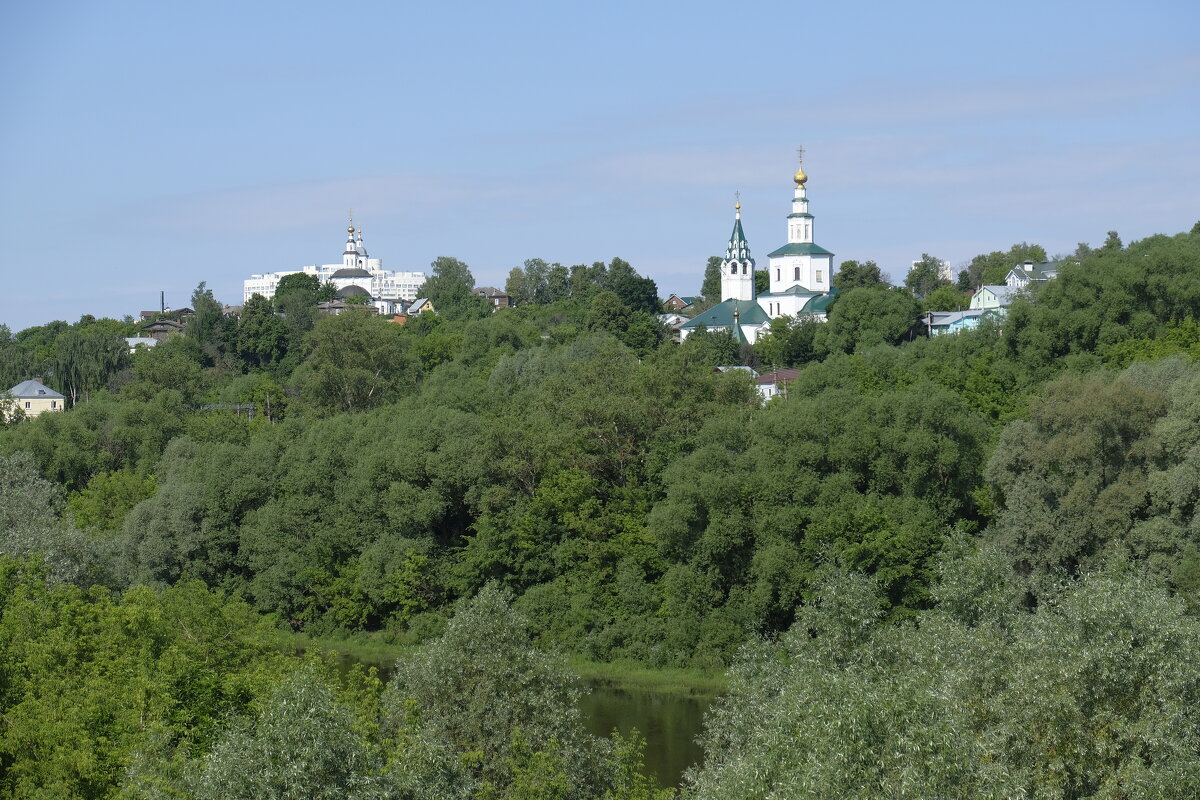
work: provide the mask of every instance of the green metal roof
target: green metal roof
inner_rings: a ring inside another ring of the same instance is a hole
[[[680,327],[694,329],[702,325],[709,329],[730,328],[734,325],[734,311],[737,310],[739,325],[768,323],[770,318],[762,307],[755,301],[726,300],[699,314]]]
[[[725,258],[725,262],[747,260],[753,269],[755,263],[750,253],[749,245],[742,228],[740,218],[735,218],[735,223],[727,249]]]
[[[777,292],[771,292],[761,293],[758,297],[779,297],[801,295],[815,295],[821,293],[806,288],[802,285],[797,283],[787,289]]]
[[[796,255],[833,255],[833,253],[813,243],[790,243],[770,253],[769,257]]]
[[[795,212],[788,215],[788,218],[814,218],[812,214],[803,212]]]
[[[823,313],[827,311],[829,306],[835,298],[833,294],[822,294],[812,298],[801,308],[800,313]]]

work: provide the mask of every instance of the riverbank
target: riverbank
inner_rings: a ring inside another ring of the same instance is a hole
[[[725,676],[696,670],[654,668],[630,662],[597,662],[577,657],[569,657],[568,664],[585,683],[627,690],[651,692],[664,695],[710,699],[724,693],[727,687]],[[367,634],[347,637],[313,637],[306,634],[279,630],[273,643],[277,648],[289,652],[316,650],[331,652],[387,673],[395,661],[414,646],[382,641]]]

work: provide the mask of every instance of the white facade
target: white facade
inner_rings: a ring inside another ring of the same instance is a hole
[[[830,291],[832,284],[834,254],[814,243],[814,218],[809,209],[806,191],[807,176],[801,167],[794,176],[795,187],[791,211],[787,218],[787,243],[769,254],[769,291],[758,297],[758,302],[771,318],[786,315],[795,317],[803,313],[812,313],[811,307],[806,308],[813,299]]]
[[[405,305],[417,298],[417,291],[427,278],[424,272],[406,272],[383,270],[381,259],[369,257],[365,248],[361,229],[356,230],[352,223],[347,230],[348,234],[341,263],[321,265],[305,266],[300,269],[252,275],[244,283],[243,302],[247,302],[255,293],[267,298],[272,298],[283,276],[300,272],[317,277],[320,283],[331,282],[338,288],[340,298],[362,293],[369,295],[373,306],[382,314],[400,313]]]
[[[814,218],[809,210],[806,192],[807,175],[800,168],[794,177],[795,187],[791,211],[787,219],[787,244],[769,254],[769,294],[782,294],[797,286],[814,293],[828,292],[831,287],[833,254],[814,243]]]

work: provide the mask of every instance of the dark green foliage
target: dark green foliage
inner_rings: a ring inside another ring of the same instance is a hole
[[[1174,237],[1156,236],[1133,243],[1127,249],[1100,249],[1078,264],[1064,264],[1058,278],[1040,287],[1035,299],[1019,300],[1010,311],[1005,341],[1010,353],[1029,365],[1043,369],[1059,358],[1106,352],[1128,339],[1157,338],[1169,323],[1182,324],[1187,318],[1200,319],[1200,236],[1181,234]]]
[[[840,294],[828,313],[828,321],[813,332],[814,349],[820,354],[845,353],[882,344],[896,344],[910,337],[918,323],[920,305],[908,291],[882,288],[858,288]]]
[[[327,289],[303,274],[286,280],[276,304],[248,301],[234,337],[202,285],[189,333],[107,365],[87,344],[119,341],[129,324],[89,318],[0,335],[0,373],[74,381],[75,407],[0,427],[0,550],[41,564],[0,566],[0,795],[46,797],[153,796],[287,796],[289,763],[311,777],[301,792],[384,797],[654,797],[654,788],[634,779],[635,745],[580,737],[562,664],[529,647],[529,637],[595,659],[720,670],[746,642],[763,635],[734,677],[735,697],[711,722],[708,766],[693,778],[697,796],[1190,796],[1195,793],[1195,609],[1200,603],[1200,433],[1200,233],[1085,249],[995,322],[955,336],[922,337],[914,295],[880,286],[874,265],[845,263],[827,324],[779,319],[749,353],[723,332],[695,332],[681,346],[665,343],[650,284],[622,260],[568,268],[532,259],[512,275],[522,305],[493,314],[476,301],[465,264],[439,259],[443,306],[400,327],[363,312],[316,319],[312,306]],[[314,667],[299,677],[244,642],[248,609],[194,584],[197,577],[291,629],[430,643],[462,600],[479,594],[436,643],[412,657],[381,718],[377,684]],[[784,397],[761,404],[748,373],[713,371],[740,363],[804,368]],[[1022,244],[971,262],[981,280],[1041,251]],[[962,301],[948,286],[927,293],[931,305]]]
[[[288,327],[282,318],[276,314],[272,302],[256,294],[245,303],[237,328],[236,337],[236,353],[249,367],[265,369],[275,366],[286,355],[288,346]]]
[[[74,327],[57,338],[55,344],[54,369],[54,381],[73,404],[81,399],[87,399],[94,391],[104,388],[110,379],[127,364],[129,357],[128,348],[122,337],[127,333],[125,326],[112,320],[104,320]]]
[[[754,346],[762,370],[795,367],[815,359],[818,355],[817,339],[823,325],[805,316],[795,320],[785,315],[772,320],[767,335],[760,335]]]
[[[939,311],[953,311],[967,309],[971,300],[967,294],[950,285],[943,285],[931,292],[923,301],[922,305],[924,310]]]
[[[432,274],[418,290],[418,297],[428,298],[438,314],[453,320],[461,320],[479,318],[489,313],[489,305],[487,300],[474,294],[474,278],[467,265],[455,258],[442,256],[431,263]]]
[[[855,260],[848,260],[842,262],[832,280],[832,286],[840,292],[845,292],[857,288],[881,288],[886,285],[878,265],[872,260],[868,260],[861,263]]]
[[[703,280],[700,292],[705,301],[711,305],[721,301],[721,275],[720,270],[722,258],[718,256],[710,256],[707,260],[703,275]]]
[[[919,383],[905,390],[862,393],[849,389],[819,388],[824,376],[806,374],[790,388],[788,402],[771,405],[747,426],[734,426],[722,419],[705,431],[695,452],[675,464],[665,476],[666,499],[655,506],[649,523],[666,558],[690,565],[689,584],[702,593],[698,609],[727,605],[729,614],[742,625],[765,633],[786,629],[820,567],[827,559],[877,576],[886,588],[894,614],[910,614],[927,604],[931,563],[952,520],[973,514],[971,494],[982,468],[981,452],[988,425],[946,389]],[[682,619],[670,628],[695,633],[695,621]]]
[[[754,274],[755,290],[756,294],[761,294],[767,292],[770,286],[770,279],[768,270],[755,270]]]
[[[225,317],[221,304],[216,301],[211,290],[206,288],[206,283],[202,281],[193,293],[191,301],[194,315],[187,323],[184,334],[196,340],[208,366],[219,363],[224,355],[236,349],[237,339],[237,320]]]
[[[1105,374],[1082,377],[1067,375],[1047,385],[1043,397],[1032,404],[1029,421],[1016,421],[1005,428],[987,470],[998,512],[992,532],[1037,594],[1049,591],[1057,580],[1093,568],[1114,555],[1135,560],[1150,572],[1190,594],[1200,588],[1193,573],[1200,545],[1196,532],[1197,460],[1197,401],[1200,373],[1195,366],[1174,358],[1151,366],[1134,365],[1115,381]]]
[[[625,305],[635,312],[643,312],[650,315],[659,313],[661,304],[657,292],[657,286],[653,280],[639,275],[629,263],[619,258],[613,258],[608,267],[604,287],[617,295]]]
[[[1014,245],[1006,252],[1000,251],[977,255],[973,258],[966,269],[959,276],[959,289],[964,291],[968,289],[976,289],[983,285],[1004,285],[1006,276],[1014,267],[1027,261],[1035,263],[1048,261],[1045,249],[1038,245],[1022,242]]]
[[[308,336],[308,354],[293,376],[302,397],[316,412],[323,414],[364,410],[395,401],[415,388],[419,369],[418,361],[405,353],[409,344],[400,327],[382,318],[362,312],[348,310],[343,314],[321,317]]]
[[[905,287],[918,297],[924,299],[939,287],[949,284],[940,276],[941,270],[941,260],[924,253],[920,261],[914,263],[907,274],[904,281]]]
[[[514,768],[537,751],[553,753],[552,763],[563,784],[562,797],[587,797],[610,780],[604,774],[612,754],[609,742],[589,736],[583,728],[577,703],[581,690],[559,656],[532,647],[524,620],[510,609],[502,594],[493,587],[485,587],[473,600],[462,604],[443,635],[436,641],[397,662],[395,676],[383,701],[395,726],[415,725],[420,735],[461,755],[474,782],[480,785],[507,786],[520,776]]]

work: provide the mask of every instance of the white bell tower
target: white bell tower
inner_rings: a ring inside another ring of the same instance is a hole
[[[735,223],[721,267],[721,301],[731,300],[754,301],[756,296],[754,278],[755,263],[750,254],[749,246],[743,231],[740,219],[740,196],[735,205]]]

